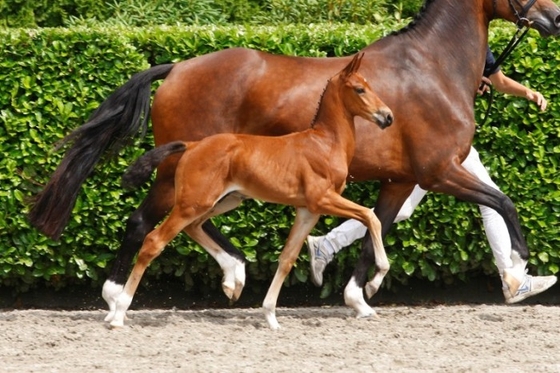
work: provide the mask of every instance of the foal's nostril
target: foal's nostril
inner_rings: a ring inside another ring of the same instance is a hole
[[[389,109],[381,109],[376,112],[372,115],[372,119],[377,123],[379,127],[383,129],[389,126],[393,123],[394,119],[392,111]]]
[[[560,15],[556,17],[554,21],[555,26],[559,28],[560,28]]]
[[[392,124],[394,119],[392,114],[390,113],[389,113],[386,118],[386,125],[389,126]]]

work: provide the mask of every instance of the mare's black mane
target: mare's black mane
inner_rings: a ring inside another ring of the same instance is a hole
[[[390,35],[397,35],[408,31],[414,28],[420,19],[422,19],[426,12],[429,6],[435,2],[435,0],[425,0],[423,5],[419,12],[418,12],[410,23],[404,27],[391,33]]]

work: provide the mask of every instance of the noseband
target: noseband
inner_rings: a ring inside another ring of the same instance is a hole
[[[508,1],[510,8],[518,20],[516,24],[517,24],[519,28],[519,25],[530,25],[530,21],[526,18],[529,10],[536,2],[536,0],[530,0],[524,5],[523,6],[519,0],[514,0],[516,4],[522,10],[518,11],[514,5],[512,0],[508,0]]]
[[[521,4],[519,0],[509,0],[508,1],[510,8],[517,19],[516,26],[517,26],[517,30],[515,34],[510,41],[506,47],[498,57],[494,65],[496,68],[502,64],[505,59],[521,41],[528,31],[531,23],[526,17],[531,7],[535,4],[537,0],[530,0],[524,5]],[[496,13],[497,4],[497,0],[493,0],[494,14]],[[517,10],[513,3],[513,1],[522,9],[519,11]]]

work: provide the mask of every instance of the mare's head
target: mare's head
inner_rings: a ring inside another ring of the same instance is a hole
[[[391,125],[394,117],[392,112],[380,98],[376,95],[363,76],[357,72],[364,54],[359,52],[352,60],[334,79],[338,79],[340,97],[342,97],[343,103],[346,108],[352,115],[361,117],[367,120],[375,123],[382,129]]]
[[[487,7],[492,9],[492,18],[503,18],[519,25],[525,25],[535,29],[544,37],[551,36],[555,36],[560,34],[560,8],[551,0],[485,0]]]

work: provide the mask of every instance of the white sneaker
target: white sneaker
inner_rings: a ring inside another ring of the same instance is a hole
[[[503,291],[505,298],[506,303],[511,304],[519,302],[527,298],[538,294],[548,289],[552,286],[557,282],[557,276],[537,276],[525,275],[523,281],[513,296],[506,284],[503,288]]]
[[[310,265],[311,279],[313,283],[317,286],[321,286],[323,281],[323,274],[324,270],[329,262],[331,261],[332,257],[321,245],[322,241],[324,240],[324,236],[315,237],[313,236],[307,236],[307,242]]]

